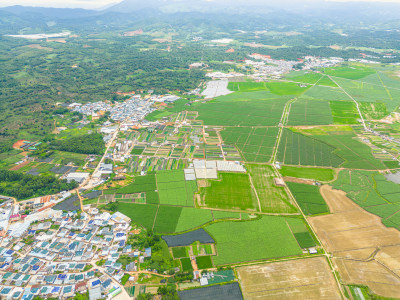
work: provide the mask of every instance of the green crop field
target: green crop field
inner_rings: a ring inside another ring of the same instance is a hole
[[[142,192],[148,192],[153,191],[153,192],[157,189],[156,182],[155,174],[147,174],[149,175],[141,176],[136,176],[134,179],[133,183],[130,184],[124,187],[118,189],[114,191],[115,193],[120,194],[130,194]]]
[[[154,231],[160,233],[171,233],[175,232],[176,227],[180,217],[182,209],[182,207],[167,206],[161,205],[160,205],[158,210],[156,219],[154,225]]]
[[[284,129],[279,147],[278,149],[277,160],[285,164],[292,165],[324,166],[329,167],[338,167],[345,161],[335,153],[336,148],[314,138],[297,133],[287,129]]]
[[[201,188],[201,196],[206,206],[213,208],[226,209],[232,209],[249,210],[253,211],[258,210],[257,198],[250,184],[249,176],[247,174],[225,173],[219,173],[219,180],[209,180],[210,186]]]
[[[358,119],[360,119],[360,116],[357,109],[356,104],[352,101],[330,101],[330,107],[332,112],[333,120],[335,124],[359,124]]]
[[[264,216],[259,219],[251,221],[232,221],[213,224],[205,228],[213,236],[216,241],[216,246],[218,255],[212,259],[216,265],[220,265],[257,260],[283,257],[297,255],[301,255],[302,251],[283,217],[273,216]]]
[[[340,167],[350,168],[361,169],[386,169],[383,163],[373,157],[371,148],[357,139],[356,135],[352,132],[331,131],[328,135],[324,135],[314,136],[313,137],[326,143],[331,145],[336,148],[335,153],[346,161]]]
[[[241,127],[230,127],[220,132],[223,139],[224,143],[234,145],[239,149],[243,156],[246,161],[253,162],[268,162],[271,157],[278,133],[278,128],[274,127],[263,128]]]
[[[274,184],[274,177],[276,177],[273,170],[271,166],[265,165],[246,165],[251,177],[258,196],[260,201],[262,211],[270,213],[296,213],[297,211],[296,207],[291,203],[290,199],[285,190],[284,187],[279,187]]]
[[[175,232],[179,232],[188,230],[202,225],[212,221],[212,215],[211,211],[206,209],[188,208],[183,208],[180,215],[178,222],[175,229]]]
[[[264,82],[252,82],[249,81],[245,82],[230,82],[228,85],[228,89],[232,91],[245,92],[249,92],[263,90],[267,90],[267,89]]]
[[[311,84],[315,84],[321,79],[322,75],[322,74],[311,72],[312,73],[308,72],[308,73],[300,71],[301,72],[292,72],[288,75],[286,76],[288,79],[289,80],[296,82],[306,83]],[[301,75],[297,75],[301,73],[304,73]]]
[[[198,256],[197,258],[196,256],[196,261],[197,265],[200,270],[213,268],[213,264],[212,261],[211,256]]]
[[[176,258],[181,258],[188,257],[188,255],[186,247],[174,247],[173,249],[172,247],[173,257]]]
[[[342,90],[338,88],[315,85],[310,88],[303,96],[304,97],[309,97],[315,99],[322,99],[328,101],[347,101],[351,100]]]
[[[317,168],[292,167],[290,166],[282,166],[280,170],[278,171],[280,172],[282,176],[294,177],[296,178],[311,179],[319,181],[330,181],[334,179],[334,177],[335,171],[331,169]]]
[[[278,95],[298,95],[296,96],[303,94],[310,86],[303,87],[296,83],[292,82],[269,82],[267,83],[266,84],[267,88],[271,91],[271,93]]]
[[[241,219],[241,215],[242,213],[237,212],[225,211],[213,210],[212,212],[213,218],[214,220],[221,219],[236,219],[240,220]]]
[[[212,101],[192,106],[192,110],[198,111],[199,115],[198,119],[203,120],[205,125],[234,126],[240,125],[243,126],[274,126],[278,125],[282,115],[285,104],[291,98],[286,96],[280,97],[274,95],[267,91],[259,91],[255,92],[238,92],[225,96],[219,97]]]
[[[290,126],[303,125],[324,125],[333,124],[333,120],[331,110],[328,101],[312,100],[301,98],[291,104],[290,112],[288,122],[287,124]]]
[[[287,222],[291,230],[291,231],[299,244],[300,248],[307,248],[316,246],[316,243],[314,239],[307,228],[303,219],[295,218],[286,218]]]
[[[350,79],[360,79],[367,76],[372,74],[376,71],[372,69],[367,67],[359,66],[343,66],[341,67],[336,67],[328,68],[324,70],[325,74],[331,75],[332,76],[345,78]]]
[[[132,222],[139,224],[148,229],[152,229],[154,221],[155,216],[157,211],[157,206],[155,205],[129,204],[131,203],[118,203],[118,210],[122,213],[131,218]]]
[[[190,258],[183,258],[181,259],[182,271],[185,272],[192,272],[193,270]]]
[[[317,214],[326,213],[330,211],[325,201],[321,195],[319,191],[319,187],[317,186],[302,184],[298,183],[288,182],[287,184],[294,197],[305,215],[313,215]]]
[[[196,181],[185,181],[184,173],[183,170],[168,170],[164,171],[157,171],[157,187],[159,195],[160,204],[174,205],[187,206],[193,206],[194,204],[193,200],[194,194],[197,190],[197,186]]]
[[[386,107],[386,103],[375,103],[361,102],[359,103],[361,112],[364,118],[368,120],[378,120],[383,118],[387,116],[389,113]]]

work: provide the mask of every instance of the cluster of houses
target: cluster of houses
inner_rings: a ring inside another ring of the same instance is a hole
[[[72,211],[65,212],[51,208],[35,212],[17,220],[12,219],[16,212],[27,206],[35,205],[37,199],[25,201],[15,205],[11,200],[7,199],[0,208],[0,217],[8,222],[1,223],[6,234],[0,237],[0,299],[31,299],[39,295],[44,298],[52,297],[65,298],[73,297],[77,293],[88,293],[91,300],[111,298],[121,292],[121,281],[126,272],[133,272],[138,270],[134,260],[125,266],[118,262],[120,255],[127,255],[131,257],[136,257],[139,262],[144,261],[144,257],[151,256],[151,248],[141,253],[127,244],[128,235],[131,229],[131,219],[119,212],[111,214],[107,212],[100,212],[95,208],[87,207],[81,212]],[[42,198],[38,201],[53,201],[50,197]]]

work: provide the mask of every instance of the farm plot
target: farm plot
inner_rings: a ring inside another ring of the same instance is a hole
[[[301,248],[306,248],[313,247],[317,244],[307,228],[303,219],[297,218],[287,218],[287,222],[289,226],[291,231],[295,237],[298,243]]]
[[[392,228],[386,228],[381,222],[380,218],[363,210],[347,197],[343,191],[335,190],[328,186],[324,186],[321,190],[324,198],[331,209],[331,214],[307,218],[315,230],[328,252],[332,253],[336,267],[340,274],[342,281],[346,284],[355,284],[369,286],[374,293],[386,297],[397,297],[400,292],[400,281],[399,276],[400,254],[400,232]],[[379,274],[379,280],[377,280],[377,274]]]
[[[376,73],[377,72],[373,69],[368,67],[360,66],[356,66],[352,65],[354,66],[345,66],[328,68],[324,70],[324,73],[332,76],[350,79],[354,80],[363,78],[369,75]]]
[[[271,157],[276,140],[278,132],[278,128],[276,127],[259,128],[245,127],[229,127],[220,133],[223,139],[224,143],[235,145],[239,149],[243,156],[246,161],[253,162],[268,162]]]
[[[312,100],[301,98],[291,104],[290,112],[288,122],[287,124],[290,126],[303,125],[325,125],[332,124],[333,120],[331,110],[328,101],[318,100]]]
[[[340,166],[346,168],[363,169],[386,169],[385,165],[380,161],[374,158],[372,154],[372,149],[368,146],[357,139],[356,135],[352,132],[331,131],[326,135],[314,135],[313,137],[321,141],[329,144],[336,148],[335,154],[336,154],[346,161]]]
[[[318,73],[310,72],[303,72],[299,71],[301,72],[293,72],[289,73],[286,77],[287,79],[292,81],[297,82],[312,84],[316,84],[321,78],[323,75]]]
[[[324,257],[310,258],[270,263],[241,267],[237,269],[238,275],[242,288],[245,299],[304,299],[342,299],[340,292],[327,261]]]
[[[283,177],[284,176],[298,178],[307,179],[311,179],[319,181],[330,181],[334,179],[334,176],[335,172],[333,169],[315,168],[294,167],[288,166],[282,166],[280,170],[279,171]]]
[[[229,82],[228,87],[229,90],[237,92],[249,92],[263,90],[267,90],[267,89],[264,82],[255,82],[247,81],[245,82]]]
[[[197,241],[201,243],[202,244],[212,244],[216,242],[214,240],[203,228],[181,234],[173,235],[168,235],[162,236],[162,239],[167,243],[168,247],[187,246],[191,245],[192,244]]]
[[[200,192],[202,204],[206,205],[207,207],[223,209],[234,209],[255,211],[258,210],[258,203],[257,198],[251,186],[248,174],[224,173],[219,173],[219,180],[209,180],[209,186],[200,188]]]
[[[277,97],[266,91],[257,91],[259,92],[240,93],[236,93],[226,96],[219,97],[215,100],[194,106],[191,108],[199,113],[198,120],[203,120],[205,125],[230,126],[274,126],[278,125],[282,115],[284,107],[289,98],[290,97]]]
[[[170,170],[166,171],[157,171],[157,187],[159,194],[160,204],[177,205],[184,206],[192,206],[194,205],[193,201],[194,193],[197,192],[197,186],[196,181],[185,181],[184,173],[183,170]]]
[[[332,113],[334,124],[359,124],[358,119],[360,119],[360,116],[357,109],[356,104],[352,101],[331,101],[329,102]]]
[[[337,88],[316,85],[312,87],[302,96],[305,97],[309,97],[315,99],[321,99],[329,101],[347,100],[347,101],[351,100],[341,89]]]
[[[182,300],[194,300],[192,299],[201,300],[207,300],[211,299],[216,300],[227,300],[225,299],[234,300],[243,300],[243,297],[240,288],[239,284],[237,282],[223,285],[216,285],[212,286],[193,289],[184,290],[178,292],[179,298]]]
[[[271,93],[278,95],[300,95],[307,91],[310,87],[311,86],[299,84],[292,82],[269,82],[267,83],[266,84],[267,88],[271,91]]]
[[[115,191],[116,194],[130,194],[143,192],[154,191],[157,189],[156,182],[155,174],[153,173],[154,174],[150,174],[143,176],[138,176],[134,177],[134,182],[124,187],[120,188],[116,190]]]
[[[280,144],[278,149],[277,160],[285,164],[292,165],[300,165],[319,166],[336,167],[340,166],[344,160],[335,153],[336,148],[314,138],[297,133],[287,129],[284,129],[282,135]]]
[[[132,204],[130,203],[118,203],[118,210],[122,213],[131,218],[132,222],[136,223],[148,229],[152,229],[155,217],[157,212],[158,207],[155,205]]]
[[[291,182],[288,182],[287,184],[294,197],[302,210],[306,215],[312,215],[324,213],[329,213],[329,209],[319,191],[319,187],[317,186],[303,184]]]
[[[296,213],[297,211],[293,204],[291,202],[289,196],[288,196],[284,187],[275,186],[274,179],[276,176],[271,166],[265,165],[246,165],[252,179],[253,184],[258,196],[261,206],[262,212],[275,213]]]
[[[213,258],[215,265],[221,265],[249,261],[290,256],[303,254],[301,249],[291,232],[286,222],[285,218],[276,216],[263,216],[259,219],[251,221],[232,221],[213,224],[205,228],[215,238],[218,256]]]

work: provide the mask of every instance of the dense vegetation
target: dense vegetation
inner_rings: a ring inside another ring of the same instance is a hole
[[[59,180],[53,176],[36,176],[24,174],[18,172],[5,170],[0,170],[0,194],[14,197],[18,199],[23,199],[35,196],[51,195],[65,190],[70,190],[76,188],[78,184],[74,181],[68,184],[66,180]]]
[[[60,140],[55,140],[50,143],[50,147],[55,150],[65,151],[84,154],[98,154],[100,155],[104,153],[104,143],[103,138],[101,134],[94,133],[92,134],[73,137],[68,139]]]

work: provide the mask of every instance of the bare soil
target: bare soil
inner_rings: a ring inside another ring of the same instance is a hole
[[[237,269],[239,279],[241,283],[244,299],[337,299],[341,299],[340,292],[325,257],[314,257],[310,258],[270,263],[241,267]]]
[[[400,232],[393,228],[388,228],[383,225],[380,218],[362,209],[346,196],[345,192],[333,189],[329,186],[322,186],[321,193],[330,209],[332,213],[327,215],[312,217],[308,219],[327,251],[333,255],[333,260],[345,284],[357,284],[369,286],[374,293],[386,297],[398,297],[400,294]]]

